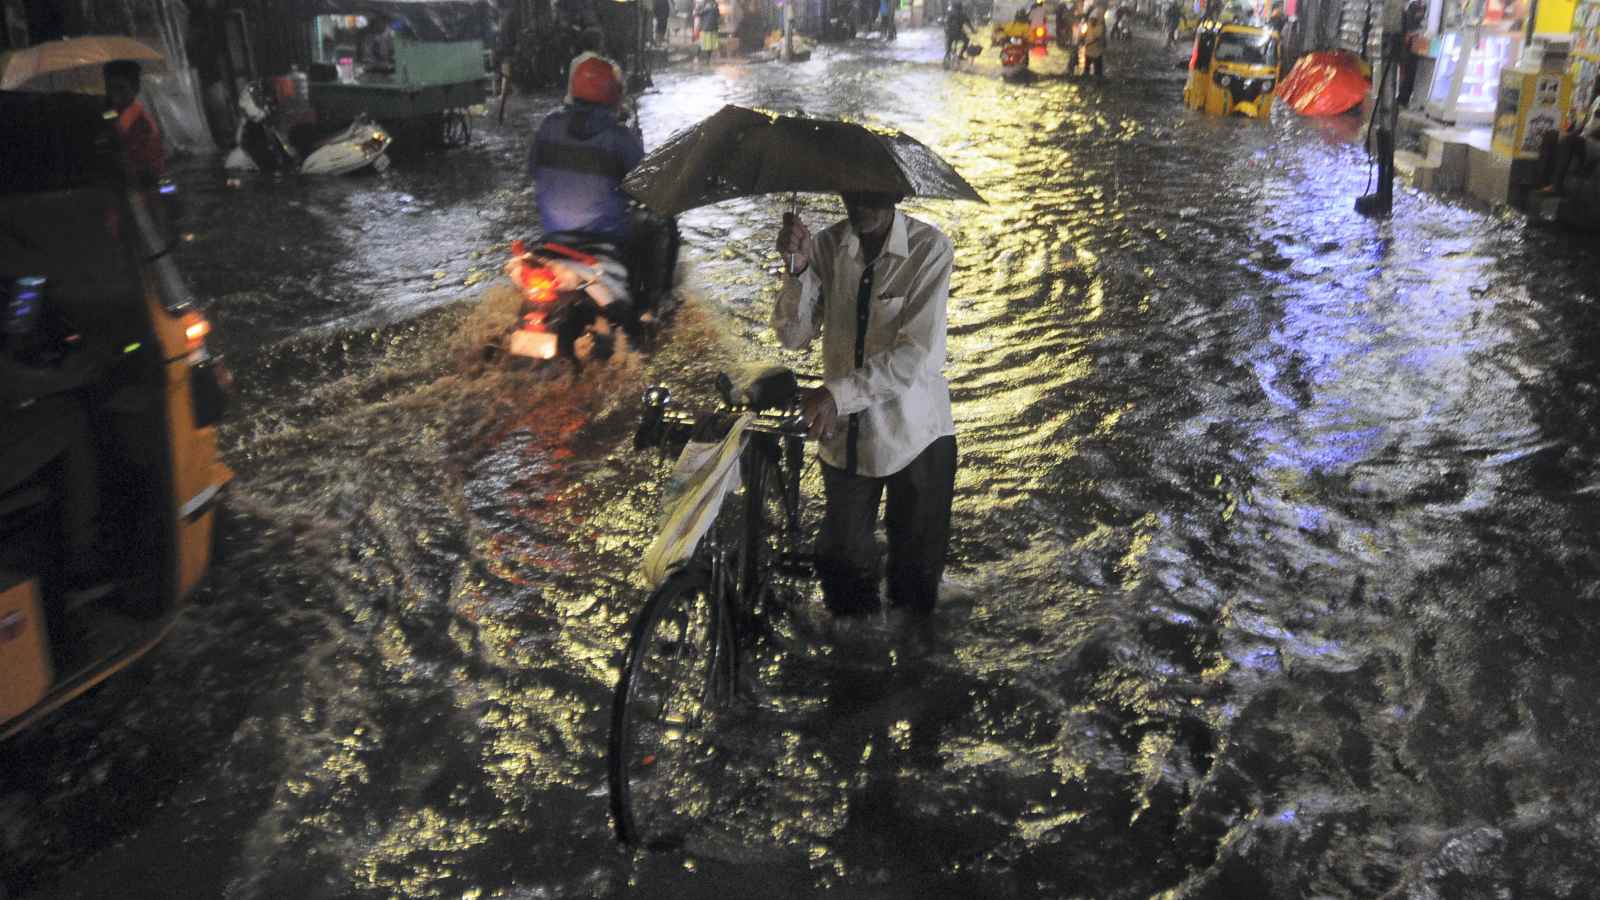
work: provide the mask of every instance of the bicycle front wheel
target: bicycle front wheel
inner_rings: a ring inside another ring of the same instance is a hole
[[[710,714],[732,693],[726,602],[704,572],[681,572],[671,577],[651,595],[636,620],[625,664],[614,697],[608,755],[609,788],[613,821],[619,841],[653,849],[678,847],[712,802],[712,774],[722,764],[709,737]]]

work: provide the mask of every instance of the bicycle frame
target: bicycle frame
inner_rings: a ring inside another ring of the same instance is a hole
[[[712,528],[686,565],[702,567],[709,572],[721,620],[719,631],[727,641],[730,674],[737,674],[740,642],[748,634],[762,591],[774,573],[809,578],[813,573],[812,557],[802,549],[802,512],[801,477],[804,466],[805,429],[793,409],[760,413],[747,429],[749,440],[739,459],[744,495],[738,546],[729,546],[721,523]],[[697,417],[672,407],[670,391],[654,386],[645,393],[645,411],[634,444],[639,450],[654,446],[668,452],[687,443],[700,423]],[[780,480],[781,522],[766,521],[767,478],[774,472]],[[777,558],[762,561],[760,551],[772,526],[777,526]],[[748,409],[725,401],[722,405],[725,413],[742,413]]]
[[[667,703],[658,701],[657,718],[650,718],[650,684],[678,684],[687,676],[706,681],[694,684],[701,705],[689,727],[699,728],[704,714],[739,693],[742,650],[749,644],[774,574],[798,574],[802,565],[809,571],[809,558],[798,551],[802,537],[801,490],[805,429],[793,406],[780,413],[759,411],[747,425],[738,462],[746,492],[735,523],[719,509],[712,525],[683,566],[665,575],[635,617],[625,660],[614,696],[608,752],[608,783],[618,839],[628,842],[674,837],[670,823],[664,833],[638,823],[636,784],[651,784],[650,770],[658,758],[653,748],[632,759],[640,729],[660,728]],[[635,437],[635,449],[658,448],[668,452],[687,443],[699,426],[694,417],[670,408],[670,393],[655,386],[646,393],[641,426]],[[793,403],[798,379],[779,372],[786,381],[758,380],[759,387],[740,388],[753,403]],[[653,789],[644,789],[645,820],[663,821]],[[657,675],[651,663],[659,646],[673,659],[668,672]],[[723,383],[724,409],[738,414],[752,411],[731,401],[732,388]],[[704,659],[703,675],[681,670],[681,663]],[[677,639],[656,643],[658,628],[670,635],[674,623],[680,629]],[[693,614],[703,600],[708,621]],[[692,648],[706,642],[703,656]]]

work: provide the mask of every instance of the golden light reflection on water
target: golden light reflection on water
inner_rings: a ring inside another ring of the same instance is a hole
[[[680,77],[644,108],[647,133],[686,123],[745,90],[769,105],[874,116],[938,147],[992,203],[985,207],[911,203],[957,241],[949,365],[961,442],[955,547],[968,596],[946,599],[935,640],[865,678],[834,648],[760,660],[753,671],[776,691],[747,722],[731,724],[725,801],[691,800],[732,837],[682,856],[611,855],[602,784],[606,714],[629,619],[645,597],[636,562],[655,526],[661,466],[627,449],[642,386],[665,379],[693,406],[724,362],[781,356],[766,333],[777,201],[751,201],[687,217],[690,295],[658,353],[571,381],[481,369],[473,354],[485,323],[505,318],[503,297],[451,326],[466,337],[404,344],[378,374],[321,387],[255,427],[242,487],[261,514],[293,533],[294,561],[270,563],[308,585],[295,600],[327,619],[329,653],[307,663],[310,701],[283,718],[286,759],[269,838],[360,847],[346,859],[355,886],[382,896],[430,896],[477,876],[507,894],[548,874],[490,844],[508,830],[536,856],[582,846],[583,868],[606,872],[566,896],[633,882],[649,892],[659,864],[713,879],[798,856],[801,886],[862,891],[866,871],[923,874],[936,869],[861,832],[907,833],[1002,895],[1017,871],[1051,873],[1061,833],[1167,878],[1187,877],[1168,856],[1142,857],[1176,790],[1238,792],[1192,811],[1180,837],[1226,863],[1254,851],[1255,790],[1369,792],[1328,753],[1269,741],[1326,705],[1348,717],[1318,734],[1391,753],[1400,723],[1365,731],[1368,696],[1402,707],[1431,662],[1390,670],[1412,652],[1409,633],[1372,641],[1381,602],[1415,597],[1476,538],[1451,528],[1483,511],[1543,441],[1526,399],[1543,363],[1507,335],[1540,330],[1506,309],[1532,300],[1494,287],[1494,255],[1477,253],[1476,219],[1442,209],[1437,262],[1405,228],[1382,239],[1411,280],[1387,280],[1368,229],[1343,220],[1342,156],[1254,160],[1249,148],[1275,137],[1202,122],[1176,137],[1159,84],[1118,93],[1049,82],[1024,92],[964,76],[927,93],[927,74],[863,68],[816,95],[746,68]],[[460,740],[447,806],[419,788],[416,717]],[[1460,666],[1474,644],[1459,633],[1437,645]],[[808,222],[838,215],[833,200],[807,200]],[[1374,792],[1399,783],[1376,752]],[[1343,843],[1357,866],[1389,856]],[[1106,823],[1106,810],[1132,810],[1134,822]],[[1251,707],[1258,686],[1285,701]],[[392,820],[370,821],[360,811],[388,806]],[[1196,774],[1212,764],[1239,784]],[[1353,571],[1390,590],[1351,585]],[[569,797],[554,824],[544,805]]]
[[[436,884],[455,875],[455,860],[467,852],[486,843],[488,839],[477,823],[447,816],[429,806],[407,815],[383,830],[369,849],[353,862],[352,874],[358,887],[399,896],[426,896],[432,893]]]

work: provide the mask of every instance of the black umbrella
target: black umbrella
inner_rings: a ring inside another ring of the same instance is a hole
[[[728,199],[774,193],[819,193],[876,192],[984,202],[982,198],[948,163],[923,144],[901,132],[844,121],[785,115],[729,105],[709,118],[673,136],[642,160],[623,182],[624,190],[653,210],[668,216]]]

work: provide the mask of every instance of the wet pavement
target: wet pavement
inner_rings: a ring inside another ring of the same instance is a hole
[[[0,752],[0,881],[13,896],[354,897],[788,896],[953,897],[1587,897],[1600,877],[1595,633],[1597,267],[1583,240],[1403,191],[1389,223],[1352,213],[1368,178],[1352,120],[1213,121],[1180,109],[1181,74],[1153,41],[1113,47],[1105,83],[1048,78],[1025,88],[1001,83],[991,66],[946,73],[934,31],[904,31],[898,43],[821,47],[809,63],[669,70],[641,104],[648,145],[730,102],[859,117],[903,128],[946,155],[990,204],[910,203],[956,241],[948,364],[961,452],[950,582],[931,646],[890,659],[837,653],[772,659],[763,699],[726,723],[732,762],[715,819],[680,852],[633,853],[611,840],[604,793],[606,718],[629,619],[644,598],[636,565],[653,532],[661,464],[630,450],[641,389],[661,380],[692,404],[720,367],[754,359],[806,364],[766,334],[779,200],[742,201],[685,216],[684,300],[654,356],[628,356],[576,383],[486,366],[478,349],[514,303],[496,273],[505,242],[532,229],[521,158],[542,100],[517,100],[503,129],[481,119],[471,148],[403,159],[385,176],[227,183],[201,162],[186,170],[194,212],[207,224],[185,260],[241,384],[224,451],[238,472],[220,564],[172,636],[143,663]],[[839,213],[819,199],[804,214],[815,225]]]

